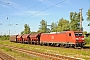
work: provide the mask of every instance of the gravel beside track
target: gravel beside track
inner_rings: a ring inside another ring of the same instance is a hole
[[[10,46],[5,45],[1,45],[8,48],[12,48],[10,49],[14,50],[24,53],[31,55],[42,57],[46,59],[53,60],[81,60],[81,59],[70,57],[63,56],[52,54],[44,53],[35,51],[23,49]]]

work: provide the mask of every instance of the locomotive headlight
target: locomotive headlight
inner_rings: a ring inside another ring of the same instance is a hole
[[[76,38],[77,41],[79,38]]]
[[[81,39],[84,40],[84,38]]]

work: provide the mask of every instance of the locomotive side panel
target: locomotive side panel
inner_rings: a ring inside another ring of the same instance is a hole
[[[59,43],[66,43],[66,39],[67,39],[66,33],[57,33],[59,34],[55,34],[55,38],[54,42]]]
[[[40,41],[40,42],[50,42],[49,39],[50,41],[50,37],[49,34],[45,34],[47,33],[43,34],[45,33],[41,34]]]
[[[51,34],[47,33],[49,34],[42,34],[41,37],[40,41],[42,42],[53,43],[65,43],[67,38],[66,33],[59,33]]]

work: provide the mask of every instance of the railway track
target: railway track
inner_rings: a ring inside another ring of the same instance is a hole
[[[57,55],[53,54],[44,53],[35,51],[23,49],[21,48],[11,47],[13,46],[1,45],[3,46],[11,49],[14,50],[28,54],[36,56],[45,58],[45,60],[47,59],[52,60],[80,60],[82,59],[68,57],[64,56]]]
[[[4,53],[0,52],[0,60],[16,60],[16,59]]]

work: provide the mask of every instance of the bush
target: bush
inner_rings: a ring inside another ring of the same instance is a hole
[[[90,36],[89,36],[85,38],[85,42],[86,44],[90,44]]]
[[[9,35],[0,35],[0,40],[9,40]]]
[[[10,48],[9,48],[3,46],[1,47],[0,48],[3,49],[8,52],[10,51],[11,53],[12,49]]]

